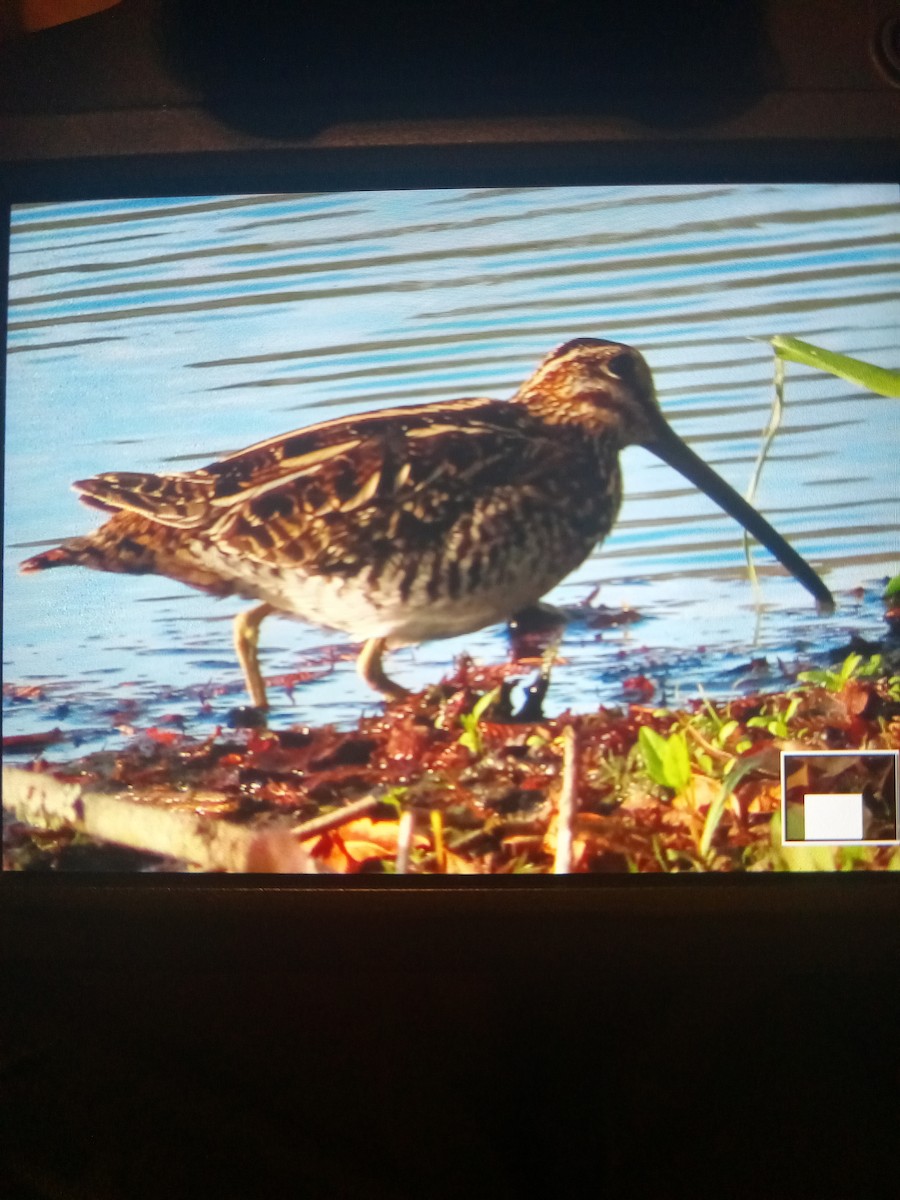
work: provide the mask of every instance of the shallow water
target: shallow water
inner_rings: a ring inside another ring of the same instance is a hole
[[[199,734],[244,700],[229,627],[240,602],[212,600],[164,580],[68,570],[21,578],[16,565],[37,548],[90,529],[100,516],[80,506],[68,484],[104,470],[180,470],[305,423],[390,405],[473,395],[509,397],[549,349],[573,336],[605,336],[637,345],[653,367],[662,407],[680,434],[741,492],[748,484],[771,402],[773,362],[765,337],[783,332],[896,369],[900,366],[900,200],[896,186],[745,186],[472,190],[120,201],[19,206],[13,217],[8,357],[4,577],[4,718],[8,736],[56,727],[88,746],[116,744],[115,726],[143,728],[172,717]],[[623,679],[647,674],[660,702],[782,684],[796,665],[844,645],[851,633],[880,636],[879,580],[900,570],[899,405],[815,372],[788,367],[786,419],[764,470],[756,505],[816,568],[840,599],[837,616],[817,619],[809,596],[760,550],[755,555],[762,579],[762,611],[746,579],[739,528],[669,468],[640,449],[623,455],[627,500],[608,543],[548,597],[555,603],[578,606],[599,587],[596,604],[638,610],[641,620],[601,629],[589,612],[572,621],[548,711],[624,701]],[[379,702],[356,679],[349,640],[300,623],[271,619],[262,627],[263,670],[270,677],[308,671],[322,677],[272,692],[275,725],[301,720],[349,723]],[[509,648],[502,628],[396,653],[390,667],[400,681],[416,687],[439,679],[463,650],[486,662],[504,661]]]

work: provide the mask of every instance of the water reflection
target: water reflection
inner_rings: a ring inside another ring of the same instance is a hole
[[[900,208],[896,186],[744,186],[512,189],[173,199],[22,206],[14,211],[11,250],[4,581],[4,680],[22,689],[42,683],[41,703],[7,696],[7,731],[111,727],[124,700],[141,726],[181,711],[198,727],[218,720],[241,696],[228,625],[236,605],[178,591],[165,580],[101,576],[76,569],[23,580],[14,571],[29,549],[87,529],[95,518],[68,491],[69,481],[105,470],[183,469],[311,421],[394,404],[469,395],[509,396],[548,349],[574,335],[606,336],[636,344],[654,368],[663,407],[680,433],[741,491],[750,478],[771,396],[772,361],[761,338],[787,332],[896,369],[900,317]],[[557,707],[622,701],[622,679],[642,672],[658,680],[661,695],[733,691],[752,658],[786,664],[881,629],[876,580],[900,568],[896,402],[860,394],[851,385],[798,368],[788,370],[787,417],[764,474],[757,504],[822,574],[843,603],[832,622],[817,622],[803,592],[761,556],[766,609],[758,643],[738,528],[642,450],[624,455],[628,501],[606,546],[562,585],[552,600],[577,607],[599,584],[603,605],[638,609],[641,621],[599,630],[588,611],[576,615],[552,696]],[[268,622],[263,667],[268,675],[328,672],[294,694],[277,719],[352,719],[373,700],[357,684],[347,643],[299,623]],[[489,630],[461,642],[435,643],[397,656],[396,676],[413,686],[437,679],[461,649],[493,661],[507,654],[503,631]]]

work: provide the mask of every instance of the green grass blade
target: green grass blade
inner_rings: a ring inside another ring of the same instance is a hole
[[[774,374],[773,401],[768,422],[764,432],[751,479],[745,497],[749,504],[754,504],[762,471],[775,438],[781,426],[784,412],[784,362],[776,354]],[[743,546],[748,573],[755,600],[758,616],[762,609],[762,592],[754,562],[750,535],[744,530],[743,535]]]
[[[858,385],[876,394],[900,399],[900,373],[885,369],[866,362],[830,351],[790,336],[776,335],[769,340],[776,354],[780,359],[819,369]]]
[[[723,779],[721,791],[709,808],[704,824],[699,848],[701,854],[705,859],[709,855],[715,833],[727,803],[735,788],[746,775],[758,768],[758,756],[747,756],[736,763]]]

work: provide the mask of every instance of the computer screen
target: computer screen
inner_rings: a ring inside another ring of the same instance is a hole
[[[3,621],[4,863],[6,870],[502,876],[884,871],[900,866],[897,757],[900,744],[900,354],[900,192],[896,183],[733,183],[714,182],[162,196],[13,204],[10,211],[5,400]],[[746,506],[765,518],[745,538]]]

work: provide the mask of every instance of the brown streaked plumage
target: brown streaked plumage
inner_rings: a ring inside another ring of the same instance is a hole
[[[467,399],[394,409],[331,421],[270,439],[198,470],[175,475],[108,473],[74,484],[84,501],[114,514],[100,529],[23,562],[25,573],[71,563],[114,572],[160,574],[221,597],[234,594],[262,602],[235,620],[235,644],[252,702],[265,707],[265,689],[257,661],[258,625],[273,612],[295,616],[366,639],[358,665],[362,678],[388,697],[406,694],[383,672],[382,655],[389,647],[462,634],[505,620],[534,604],[587,557],[610,531],[622,500],[618,453],[628,445],[643,445],[681,472],[758,538],[826,609],[832,606],[831,594],[808,564],[671,430],[659,409],[649,368],[637,350],[614,342],[579,337],[549,354],[511,400]]]

